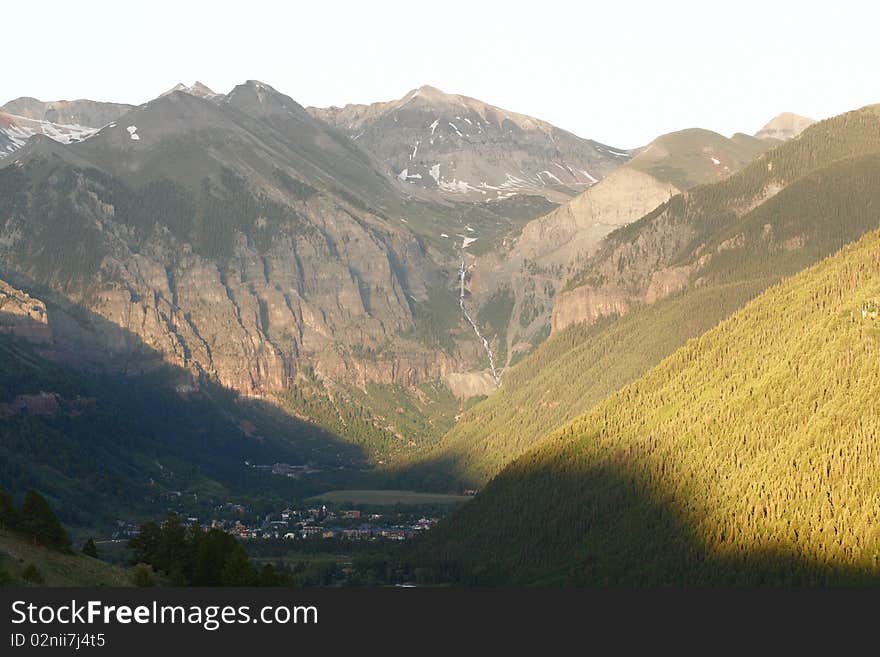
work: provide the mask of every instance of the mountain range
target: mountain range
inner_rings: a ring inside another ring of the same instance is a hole
[[[439,274],[425,248],[403,222],[404,202],[395,180],[379,174],[371,157],[347,139],[308,115],[297,103],[261,83],[249,82],[218,98],[208,99],[177,90],[129,111],[82,142],[64,145],[36,135],[6,165],[4,268],[13,284],[41,286],[130,332],[172,362],[249,395],[283,390],[301,368],[310,367],[325,375],[416,382],[421,377],[435,377],[456,358],[422,348],[413,334],[414,316]],[[393,335],[409,345],[403,354],[383,352],[376,367],[365,368],[350,350],[374,351]],[[108,356],[136,368],[139,356],[127,343],[116,343]]]
[[[421,86],[398,100],[367,105],[347,105],[342,108],[308,108],[311,113],[343,131],[386,164],[401,181],[414,186],[436,190],[444,195],[482,200],[506,199],[517,194],[540,195],[559,203],[592,185],[631,157],[630,152],[581,138],[538,119],[499,108],[466,96],[447,94],[431,86]]]
[[[226,93],[180,83],[143,105],[17,99],[0,112],[0,347],[9,366],[0,380],[1,486],[16,492],[38,487],[75,527],[107,527],[125,510],[146,519],[176,494],[195,512],[234,496],[258,507],[337,488],[397,488],[479,494],[419,543],[412,556],[441,580],[463,584],[863,582],[877,547],[871,510],[874,419],[855,410],[869,405],[875,381],[866,365],[875,355],[877,208],[880,185],[880,113],[874,105],[817,123],[786,112],[753,135],[725,136],[696,127],[659,136],[641,149],[619,149],[485,102],[423,86],[389,102],[309,109],[263,82],[248,80]],[[306,478],[272,477],[273,463],[308,470]]]
[[[128,105],[87,100],[44,102],[28,97],[22,97],[9,102],[0,108],[0,161],[23,146],[32,135],[39,134],[45,135],[61,143],[71,143],[85,139],[132,108]]]
[[[468,487],[483,485],[512,460],[540,442],[547,433],[578,416],[616,390],[632,382],[692,338],[704,333],[784,276],[796,273],[877,227],[874,158],[880,150],[880,118],[876,105],[820,122],[723,181],[674,196],[638,220],[609,234],[557,296],[553,310],[554,334],[507,373],[501,390],[466,412],[410,476],[419,480],[430,475],[441,488],[462,479]]]

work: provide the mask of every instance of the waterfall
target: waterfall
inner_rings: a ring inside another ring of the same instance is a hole
[[[465,288],[466,269],[464,255],[462,254],[460,262],[459,276],[460,280],[460,293],[459,302],[461,310],[465,318],[472,327],[476,335],[481,342],[488,356],[490,368],[496,387],[500,387],[501,381],[500,377],[495,368],[494,355],[487,339],[481,333],[476,323],[471,317],[466,309],[464,300]]]

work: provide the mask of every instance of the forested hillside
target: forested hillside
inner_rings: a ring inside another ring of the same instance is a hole
[[[649,304],[642,299],[590,324],[573,325],[555,335],[506,374],[502,389],[466,413],[433,453],[404,476],[446,487],[457,482],[466,487],[479,486],[557,426],[583,412],[620,387],[634,380],[689,339],[702,334],[782,277],[800,271],[880,225],[880,156],[861,154],[880,151],[880,116],[874,106],[817,124],[728,180],[677,197],[640,221],[612,233],[597,265],[638,281],[651,277],[645,261],[654,257],[654,271],[684,269],[686,283],[681,289]],[[670,248],[659,255],[647,247],[665,239]],[[779,185],[771,196],[764,192],[770,185]],[[596,287],[603,285],[600,273],[596,273]],[[772,182],[766,176],[777,173],[781,177]]]
[[[875,405],[880,393],[880,328],[876,311],[880,293],[880,232],[874,231],[834,256],[769,290],[716,328],[690,342],[642,377],[548,437],[542,444],[510,465],[474,499],[428,537],[424,552],[464,580],[479,582],[661,584],[811,584],[877,582],[880,556],[880,416]]]
[[[437,382],[411,387],[392,385],[369,384],[362,389],[354,386],[342,386],[320,381],[314,377],[301,376],[279,399],[282,407],[296,417],[303,419],[333,435],[340,436],[347,442],[360,448],[365,458],[380,465],[389,464],[431,448],[453,426],[455,417],[462,409],[463,402],[455,397],[447,387]]]
[[[0,357],[5,365],[0,370],[0,486],[19,496],[29,489],[42,490],[53,502],[66,525],[106,529],[122,518],[150,517],[157,510],[170,507],[193,511],[229,501],[230,496],[239,501],[307,495],[322,489],[315,481],[305,483],[252,468],[245,464],[312,463],[317,468],[362,463],[360,451],[317,427],[289,418],[264,404],[239,398],[236,394],[205,382],[200,390],[179,394],[172,385],[181,376],[170,368],[147,375],[127,377],[79,372],[46,359],[31,344],[0,334]]]

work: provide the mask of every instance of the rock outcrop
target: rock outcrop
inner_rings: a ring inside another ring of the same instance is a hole
[[[627,312],[635,301],[632,296],[618,289],[608,288],[597,289],[587,286],[582,286],[573,290],[561,292],[556,298],[553,306],[551,323],[552,333],[556,333],[573,324],[582,323],[591,324],[603,316],[621,315]]]
[[[13,287],[4,281],[0,281],[0,333],[14,336],[39,345],[50,345],[53,340],[53,333],[48,321],[48,316],[45,304],[41,301]]]
[[[673,185],[630,167],[623,167],[611,173],[604,180],[547,215],[531,221],[526,225],[511,252],[511,259],[521,258],[534,261],[543,267],[568,264],[591,252],[603,237],[612,231],[637,219],[666,201],[679,190]]]

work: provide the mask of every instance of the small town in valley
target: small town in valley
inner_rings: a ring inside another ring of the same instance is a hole
[[[260,515],[242,504],[230,502],[215,507],[212,517],[204,518],[184,515],[180,516],[182,524],[187,527],[218,528],[245,541],[286,539],[292,541],[315,539],[340,539],[360,541],[401,541],[410,539],[431,529],[443,515],[439,511],[427,513],[416,508],[409,510],[392,510],[385,513],[377,513],[351,508],[330,508],[325,504],[317,504],[301,508],[287,507],[277,511]],[[118,520],[110,541],[128,540],[139,533],[139,525],[126,520]]]

